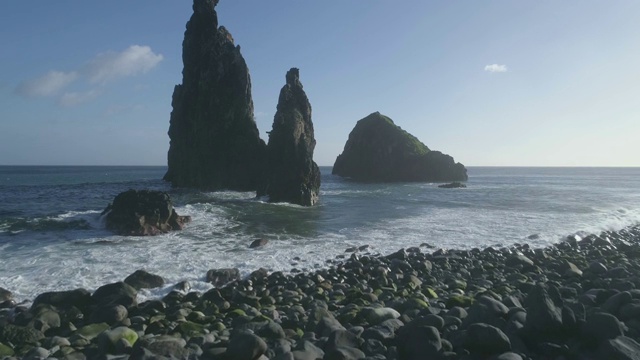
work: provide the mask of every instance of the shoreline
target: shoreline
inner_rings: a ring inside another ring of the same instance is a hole
[[[270,359],[354,358],[381,359],[411,359],[428,354],[435,359],[538,359],[563,356],[567,358],[633,358],[629,350],[640,351],[640,224],[617,231],[607,231],[583,238],[573,235],[564,241],[542,248],[533,248],[526,244],[515,244],[510,247],[424,252],[425,248],[415,247],[385,255],[363,255],[357,252],[345,254],[346,259],[330,260],[325,268],[305,273],[267,273],[265,269],[256,270],[249,277],[203,293],[189,292],[188,284],[180,282],[181,291],[172,291],[163,298],[137,303],[137,290],[122,282],[104,285],[92,294],[82,289],[39,294],[30,307],[3,302],[0,316],[0,358],[16,354],[28,358],[53,356],[57,358],[80,359],[105,358],[105,354],[117,355],[116,359],[141,359],[156,356],[201,359],[257,359],[261,354]],[[231,271],[209,271],[207,279],[220,285],[240,275]],[[159,279],[142,274],[135,286],[157,286]]]

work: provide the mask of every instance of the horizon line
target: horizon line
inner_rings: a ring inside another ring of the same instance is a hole
[[[544,168],[640,168],[640,165],[465,165],[466,168]],[[0,164],[0,167],[168,167],[168,165],[134,165],[96,164],[92,165],[82,164],[51,164],[47,165],[39,164]],[[318,165],[318,167],[333,167],[333,165]]]

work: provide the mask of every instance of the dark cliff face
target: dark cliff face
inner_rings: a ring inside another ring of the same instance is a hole
[[[267,153],[268,157],[263,186],[258,190],[258,195],[268,195],[271,202],[288,202],[310,207],[317,202],[320,184],[320,174],[318,166],[313,160],[313,154],[316,142],[315,143],[313,124],[311,118],[311,106],[300,82],[298,69],[292,68],[286,75],[286,84],[281,91],[272,129],[270,133]]]
[[[208,189],[256,190],[264,159],[263,155],[266,146],[259,136],[259,132],[254,120],[249,71],[240,51],[240,47],[235,45],[230,33],[223,27],[219,27],[215,7],[219,0],[194,0],[192,17],[187,24],[183,44],[183,82],[174,89],[169,135],[171,141],[168,156],[168,170],[164,178],[175,186]]]
[[[350,178],[356,181],[369,182],[434,181],[438,182],[451,181],[467,181],[466,168],[461,163],[456,163],[452,157],[437,151],[432,151],[416,138],[399,127],[388,117],[376,112],[359,121],[350,134],[342,154],[337,157],[332,173],[341,176]]]

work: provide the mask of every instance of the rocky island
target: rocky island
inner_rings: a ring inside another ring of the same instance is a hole
[[[286,73],[286,84],[281,90],[272,130],[269,135],[269,141],[267,149],[267,165],[262,188],[258,192],[258,196],[268,195],[271,202],[287,202],[305,206],[314,205],[318,199],[320,184],[320,172],[318,166],[313,160],[313,154],[316,143],[314,136],[313,124],[311,120],[311,106],[299,79],[299,69],[293,68]]]
[[[266,146],[260,135],[254,119],[250,75],[246,64],[230,33],[223,27],[218,25],[217,14],[215,10],[218,0],[194,0],[192,17],[187,24],[183,44],[183,82],[174,88],[169,132],[170,144],[168,155],[168,170],[164,179],[179,187],[192,187],[210,190],[226,189],[243,191],[256,190],[263,163]]]
[[[468,180],[466,168],[460,163],[456,163],[452,157],[437,151],[433,151],[415,137],[397,126],[390,118],[379,113],[375,112],[357,122],[355,127],[350,134],[342,154],[337,157],[331,173],[357,181],[368,182],[439,182],[464,181]]]

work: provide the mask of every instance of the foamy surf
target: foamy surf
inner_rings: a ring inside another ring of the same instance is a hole
[[[140,300],[163,296],[181,281],[189,281],[193,290],[206,291],[212,286],[205,281],[206,271],[219,268],[238,268],[244,277],[260,267],[272,271],[304,271],[326,266],[327,260],[351,255],[345,249],[369,246],[364,252],[386,254],[427,243],[436,248],[464,249],[507,246],[517,242],[541,248],[577,232],[596,233],[605,230],[617,230],[640,223],[640,170],[619,170],[477,169],[471,168],[468,188],[463,191],[440,190],[433,184],[356,184],[331,175],[323,175],[320,206],[306,208],[284,204],[271,204],[249,192],[205,192],[169,189],[163,182],[123,180],[107,183],[21,187],[21,192],[9,192],[2,195],[20,208],[3,209],[0,218],[0,286],[12,291],[18,300],[30,299],[45,291],[67,290],[81,287],[92,290],[107,283],[121,281],[139,268],[160,275],[167,281],[164,288],[140,291]],[[193,220],[184,230],[154,237],[130,237],[113,235],[105,229],[100,213],[116,194],[131,188],[152,188],[170,191],[178,213],[191,216]],[[266,246],[250,250],[249,246],[256,238],[269,240]],[[161,177],[165,170],[157,169],[157,179]]]

